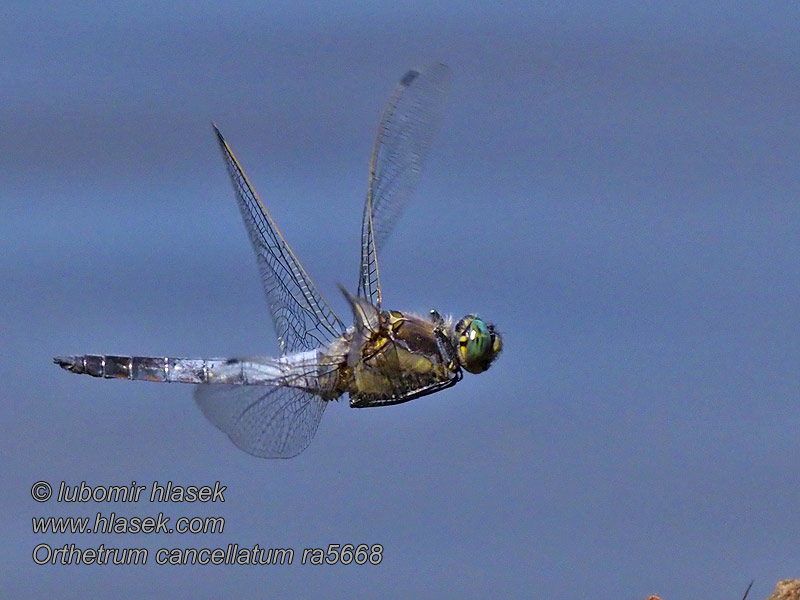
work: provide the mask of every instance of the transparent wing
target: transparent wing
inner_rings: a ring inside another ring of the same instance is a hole
[[[345,329],[343,323],[327,304],[291,250],[253,188],[226,140],[214,124],[215,131],[235,190],[240,211],[256,254],[271,315],[282,354],[322,347],[340,335]]]
[[[440,114],[449,77],[449,70],[445,65],[435,64],[421,71],[411,70],[401,79],[384,112],[378,129],[371,160],[368,192],[362,222],[361,259],[358,295],[380,307],[381,299],[377,254],[394,226],[418,180]]]
[[[195,400],[205,415],[215,426],[228,435],[237,447],[252,455],[267,458],[290,458],[302,452],[310,443],[316,432],[327,402],[316,396],[296,388],[265,386],[213,385],[200,385],[195,388]]]

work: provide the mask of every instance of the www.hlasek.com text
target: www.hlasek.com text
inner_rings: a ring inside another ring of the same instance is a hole
[[[70,533],[75,534],[169,534],[173,533],[186,534],[194,534],[223,533],[226,520],[222,517],[181,517],[177,519],[174,526],[170,525],[171,517],[165,516],[163,512],[159,512],[157,516],[141,517],[136,516],[132,517],[121,516],[112,511],[108,516],[98,511],[93,519],[89,517],[32,517],[32,524],[33,534],[45,534],[49,533],[62,534]]]

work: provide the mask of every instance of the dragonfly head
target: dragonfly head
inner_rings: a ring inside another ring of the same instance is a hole
[[[454,329],[456,346],[460,363],[463,368],[469,372],[475,374],[485,372],[502,349],[502,340],[500,334],[494,330],[494,327],[475,315],[467,315],[458,322]]]

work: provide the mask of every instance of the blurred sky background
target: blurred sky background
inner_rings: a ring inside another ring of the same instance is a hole
[[[800,377],[800,177],[800,10],[797,3],[623,2],[328,3],[179,1],[170,3],[5,3],[0,10],[0,310],[3,476],[0,576],[5,597],[194,597],[579,598],[739,598],[754,577],[753,598],[765,598],[779,579],[800,576]],[[356,285],[361,214],[374,129],[394,84],[408,68],[442,61],[453,69],[449,99],[420,187],[380,259],[385,305],[394,309],[482,314],[505,334],[505,351],[492,369],[445,392],[392,408],[356,412],[343,403],[330,407],[310,448],[292,461],[261,461],[238,450],[201,415],[187,387],[98,380],[66,374],[50,362],[53,355],[89,353],[195,356],[273,355],[277,350],[255,262],[209,122],[218,123],[292,247],[336,310],[348,315],[335,284]],[[325,547],[331,543],[383,543],[384,563],[374,566],[169,567],[34,566],[31,551],[42,540],[55,546],[172,547]],[[225,505],[36,504],[29,493],[35,480],[100,485],[161,482],[228,485]],[[31,517],[45,515],[93,516],[98,511],[126,516],[223,516],[227,524],[222,535],[32,535]]]

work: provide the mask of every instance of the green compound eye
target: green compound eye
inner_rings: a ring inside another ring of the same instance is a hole
[[[491,363],[502,348],[502,343],[499,335],[494,331],[492,326],[487,325],[481,318],[470,316],[463,319],[456,328],[461,330],[459,341],[459,353],[463,368],[472,373],[480,373],[488,369]]]
[[[480,319],[476,318],[470,325],[467,333],[468,337],[467,348],[467,362],[473,362],[478,361],[484,356],[491,344],[490,335],[486,324]]]

